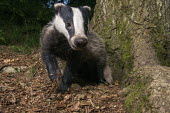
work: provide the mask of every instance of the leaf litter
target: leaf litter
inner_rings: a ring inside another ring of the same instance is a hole
[[[5,46],[0,46],[0,48],[4,51],[0,51],[0,66],[7,65],[16,66],[20,67],[21,66],[28,67],[16,72],[10,73],[0,72],[0,113],[34,113],[36,112],[45,113],[49,112],[54,113],[125,113],[125,109],[123,105],[123,99],[119,93],[121,90],[120,85],[117,83],[109,86],[104,84],[92,86],[93,85],[89,85],[82,87],[74,83],[69,90],[64,94],[57,94],[55,93],[58,83],[52,83],[47,76],[47,72],[44,65],[41,60],[40,53],[38,52],[32,53],[28,55],[19,54],[12,51]]]

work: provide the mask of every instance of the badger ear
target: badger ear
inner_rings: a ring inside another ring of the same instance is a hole
[[[82,11],[86,16],[90,16],[91,14],[91,8],[88,6],[82,6],[81,5],[80,10],[82,10]]]
[[[89,12],[91,11],[91,8],[88,6],[83,6],[83,8]]]
[[[55,13],[58,13],[61,8],[61,7],[66,6],[62,3],[55,3],[54,6]]]

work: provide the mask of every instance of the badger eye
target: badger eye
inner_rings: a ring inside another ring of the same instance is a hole
[[[66,25],[67,28],[68,26],[68,28],[72,26],[70,22],[69,21]]]

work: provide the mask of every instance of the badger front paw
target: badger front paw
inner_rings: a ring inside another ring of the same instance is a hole
[[[60,70],[55,73],[51,74],[49,74],[49,77],[52,82],[59,81],[62,75]]]
[[[69,87],[67,85],[59,84],[61,85],[57,88],[56,93],[62,93],[62,94],[66,92],[67,91]]]
[[[50,74],[49,77],[52,82],[57,81],[58,81],[59,78],[58,75],[54,74]]]

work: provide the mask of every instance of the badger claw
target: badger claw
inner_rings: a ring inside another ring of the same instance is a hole
[[[49,77],[52,82],[57,81],[58,81],[59,77],[57,75],[51,74],[50,73]]]
[[[57,81],[59,81],[60,80],[62,75],[60,70],[57,70],[56,74],[49,74],[49,77],[52,82]]]

